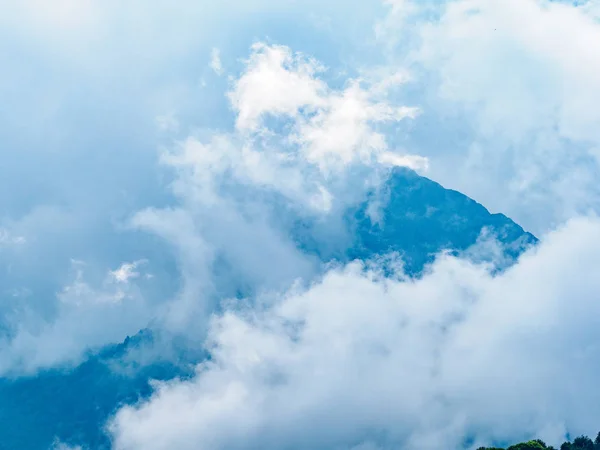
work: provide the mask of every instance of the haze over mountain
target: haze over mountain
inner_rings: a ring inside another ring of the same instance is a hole
[[[151,0],[0,0],[0,449],[217,450],[418,450],[540,447],[590,448],[600,426],[600,298],[600,126],[600,7],[597,0],[224,0],[220,2]]]
[[[0,381],[0,420],[3,426],[0,432],[0,448],[48,449],[57,438],[64,443],[98,449],[110,449],[110,437],[102,426],[120,406],[148,398],[152,391],[150,380],[168,380],[178,377],[190,378],[193,374],[193,366],[203,359],[182,347],[171,358],[140,367],[133,358],[127,365],[127,353],[152,345],[152,332],[142,331],[132,339],[128,338],[123,344],[109,346],[88,356],[84,362],[74,368],[44,371],[34,376]],[[368,200],[352,208],[348,225],[354,237],[354,245],[335,255],[338,260],[348,262],[354,259],[367,260],[397,252],[406,263],[405,272],[418,277],[426,263],[431,263],[437,254],[446,250],[460,253],[477,246],[481,238],[497,239],[502,256],[495,261],[503,265],[509,265],[526,249],[537,242],[536,238],[504,215],[490,213],[481,205],[456,191],[449,190],[409,169],[395,169],[376,193],[371,193]],[[372,223],[366,212],[369,204],[375,201],[381,206],[376,223]]]

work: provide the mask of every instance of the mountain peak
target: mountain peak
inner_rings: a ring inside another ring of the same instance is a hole
[[[495,238],[502,246],[505,257],[513,260],[529,246],[537,243],[537,238],[503,214],[492,214],[482,205],[460,192],[446,188],[430,179],[426,178],[407,168],[394,168],[385,184],[375,192],[370,193],[368,199],[354,213],[355,243],[348,253],[351,259],[362,259],[395,251],[402,255],[406,265],[406,271],[411,274],[419,273],[424,265],[432,261],[437,253],[444,250],[455,252],[461,252],[476,244],[481,237],[485,235]],[[374,214],[372,207],[375,203],[378,207]]]

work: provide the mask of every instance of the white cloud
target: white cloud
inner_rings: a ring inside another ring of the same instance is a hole
[[[109,272],[106,280],[97,287],[85,279],[85,264],[80,261],[73,261],[73,279],[57,295],[57,305],[48,318],[24,304],[18,305],[10,312],[12,319],[8,333],[0,341],[0,374],[6,375],[31,374],[40,369],[77,364],[88,350],[119,341],[125,336],[134,334],[147,325],[154,313],[152,306],[142,296],[137,285],[130,283],[138,274],[132,270],[141,262],[129,264],[125,263],[117,270]]]
[[[25,237],[21,236],[15,236],[8,230],[0,227],[0,247],[5,246],[19,244],[24,244],[26,241]]]
[[[212,70],[219,76],[223,74],[224,72],[220,56],[220,52],[218,48],[213,48],[211,51],[211,57],[209,65]]]
[[[425,63],[444,76],[439,92],[443,97],[463,104],[467,108],[477,108],[477,103],[481,103],[481,126],[483,132],[505,133],[509,139],[518,142],[528,133],[555,127],[559,137],[579,141],[599,141],[600,131],[594,125],[600,119],[600,115],[588,93],[600,91],[600,82],[595,75],[600,68],[600,58],[595,43],[600,35],[600,25],[580,10],[569,5],[528,0],[522,2],[508,1],[469,1],[450,2],[439,22],[423,29],[424,42],[421,57]]]
[[[373,124],[388,122],[397,122],[406,118],[415,118],[418,112],[417,108],[403,107],[395,107],[383,102],[373,102],[370,97],[370,93],[361,88],[357,81],[351,83],[343,92],[331,94],[326,100],[326,107],[316,109],[314,116],[309,118],[306,122],[300,125],[297,135],[292,138],[299,143],[309,162],[316,164],[323,170],[339,163],[346,165],[357,159],[368,163],[373,155],[380,155],[387,152],[388,148],[384,135],[378,132],[373,128]]]
[[[294,157],[316,166],[322,171],[339,170],[354,162],[371,165],[373,157],[379,157],[380,162],[402,164],[405,160],[401,157],[380,156],[390,152],[384,135],[376,129],[377,124],[398,122],[408,118],[415,118],[419,112],[418,108],[394,105],[380,99],[387,90],[405,80],[405,74],[395,73],[390,76],[372,80],[349,79],[345,88],[337,90],[331,89],[318,75],[326,69],[315,60],[298,53],[294,54],[288,47],[254,44],[246,69],[235,83],[229,95],[232,105],[237,114],[237,127],[239,131],[258,133],[259,137],[270,138],[274,135],[282,141],[277,144]],[[269,118],[283,120],[276,127],[270,126],[264,121]],[[289,149],[290,143],[298,146]]]
[[[390,152],[386,152],[379,155],[378,161],[384,165],[387,165],[403,167],[407,167],[416,171],[422,172],[423,171],[427,171],[429,167],[429,160],[424,157],[416,155],[408,155],[404,156],[395,154]]]
[[[140,276],[140,273],[135,271],[138,266],[146,262],[145,260],[140,260],[129,263],[123,263],[119,268],[115,270],[110,272],[111,277],[117,282],[122,283],[128,283],[132,279],[134,279]]]
[[[160,131],[169,132],[177,132],[180,126],[179,122],[174,114],[168,114],[157,116],[155,120],[156,124]]]
[[[253,44],[251,56],[246,63],[247,67],[246,71],[235,83],[234,89],[230,92],[229,97],[233,107],[237,113],[237,128],[243,130],[256,131],[261,124],[260,120],[267,114],[296,117],[300,108],[306,108],[312,111],[322,105],[323,101],[322,96],[327,89],[326,83],[314,76],[325,69],[316,61],[299,54],[292,54],[289,48],[282,46],[269,46],[263,43]]]
[[[410,143],[430,159],[430,176],[473,197],[495,210],[507,213],[535,232],[542,232],[571,217],[600,209],[600,195],[596,181],[600,173],[600,167],[592,153],[600,141],[600,113],[593,100],[600,95],[600,80],[596,75],[600,69],[600,24],[596,19],[590,2],[586,7],[575,7],[570,2],[481,0],[461,0],[446,2],[404,0],[393,3],[388,16],[377,28],[379,41],[388,51],[392,67],[409,65],[414,69],[419,98],[430,128],[435,128],[435,138],[426,136],[424,131]]]
[[[475,437],[476,445],[498,439],[517,439],[539,434],[556,445],[567,429],[573,434],[596,432],[600,411],[596,382],[600,372],[598,338],[598,278],[594,275],[600,268],[600,222],[596,219],[580,219],[545,237],[539,248],[527,252],[516,266],[494,277],[486,267],[442,255],[421,280],[407,280],[399,271],[386,278],[374,265],[366,270],[358,263],[332,270],[307,290],[299,288],[266,300],[265,307],[233,307],[213,319],[208,343],[213,358],[200,366],[194,380],[162,384],[148,403],[121,408],[111,425],[117,449],[180,449],[311,448],[349,448],[362,444],[384,448],[433,449],[458,447],[466,437]]]
[[[48,449],[51,450],[85,450],[80,446],[72,446],[68,444],[64,443],[59,440],[55,440],[55,441],[52,445],[52,447]]]

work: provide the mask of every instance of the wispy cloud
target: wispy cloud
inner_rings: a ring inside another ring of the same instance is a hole
[[[124,263],[116,270],[110,271],[110,275],[116,282],[123,283],[127,283],[131,280],[136,278],[140,276],[140,273],[135,270],[142,264],[146,262],[145,260],[140,260],[129,263]]]
[[[222,64],[220,54],[220,52],[218,48],[213,48],[211,51],[211,57],[209,65],[212,70],[219,76],[223,74],[224,70]]]
[[[0,371],[1,375],[16,376],[23,373],[32,374],[41,369],[59,366],[67,367],[78,364],[86,352],[120,340],[125,336],[134,334],[147,325],[153,314],[153,308],[143,297],[138,287],[133,281],[139,274],[133,270],[142,262],[124,263],[116,270],[108,272],[104,281],[96,286],[85,278],[86,263],[74,260],[72,264],[72,279],[56,294],[57,306],[51,313],[43,313],[30,308],[25,304],[16,305],[10,313],[11,319],[10,328],[6,329],[8,337],[3,337],[0,341]]]
[[[22,244],[26,242],[26,239],[22,236],[13,236],[12,233],[5,229],[1,228],[0,229],[0,246],[5,245],[7,245]]]

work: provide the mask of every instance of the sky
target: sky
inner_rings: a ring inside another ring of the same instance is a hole
[[[145,404],[123,407],[107,425],[117,449],[203,448],[212,449],[282,448],[375,449],[459,447],[469,437],[474,445],[540,435],[555,444],[568,432],[596,434],[600,417],[595,382],[599,375],[598,312],[600,126],[600,3],[596,1],[503,0],[265,1],[168,1],[0,0],[0,375],[11,377],[31,375],[42,369],[76,365],[89,350],[120,341],[150,324],[166,332],[184,335],[215,355],[190,382],[166,382]],[[408,280],[400,267],[384,277],[381,267],[358,262],[321,272],[314,258],[302,252],[290,238],[290,217],[306,217],[323,223],[325,240],[345,239],[338,231],[341,212],[377,184],[391,166],[407,166],[512,218],[542,241],[502,275],[472,260],[441,255],[421,280]],[[240,289],[252,293],[244,303],[227,301]]]

